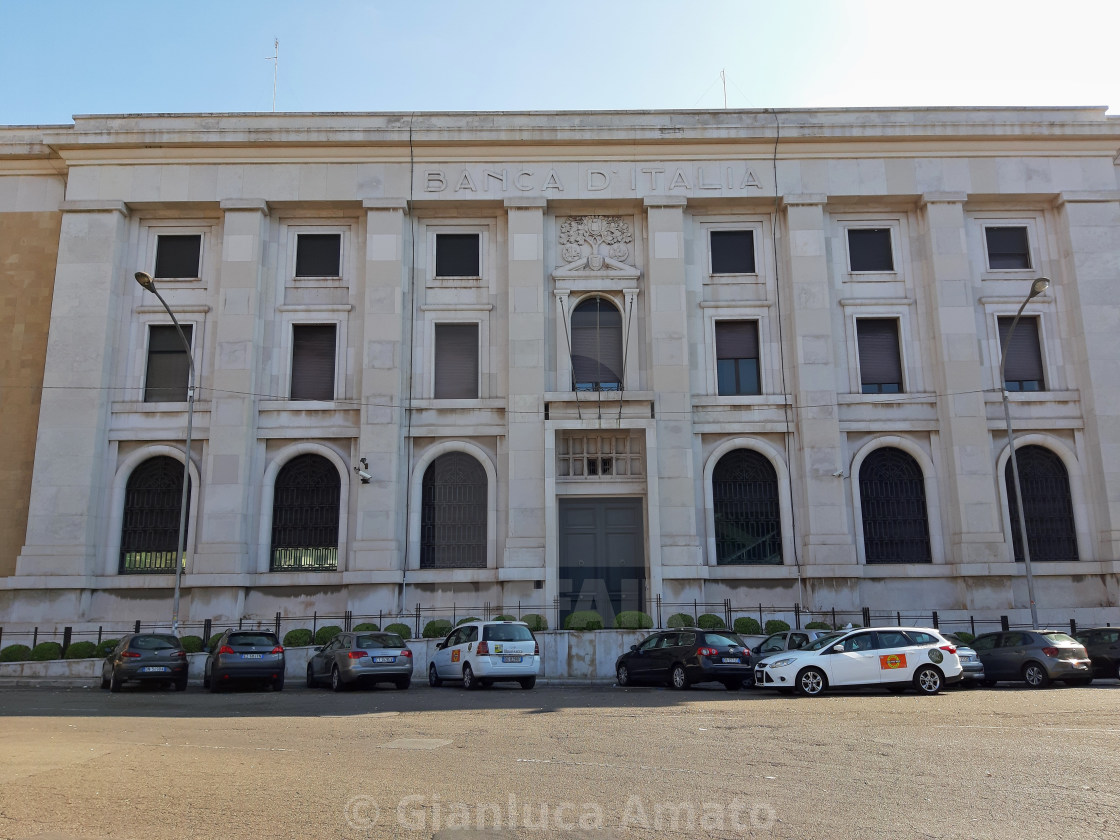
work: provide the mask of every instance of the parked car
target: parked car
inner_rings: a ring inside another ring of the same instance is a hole
[[[942,632],[941,635],[957,647],[957,654],[962,666],[962,685],[971,685],[982,684],[985,677],[984,667],[975,650],[965,643],[956,634]]]
[[[772,634],[751,649],[755,657],[765,657],[790,649],[801,649],[806,647],[811,643],[824,636],[842,635],[843,631],[813,629],[815,630],[789,630]]]
[[[1091,662],[1084,646],[1064,632],[1049,630],[1014,630],[984,634],[974,639],[971,645],[984,665],[985,675],[984,685],[993,686],[999,681],[1025,681],[1031,688],[1044,688],[1056,679],[1071,685],[1088,685],[1093,679]]]
[[[736,634],[727,630],[716,631],[693,628],[681,628],[655,633],[619,657],[616,662],[616,677],[619,687],[644,682],[666,684],[676,689],[686,689],[695,683],[720,682],[729,690],[736,690],[752,680],[753,671],[749,646]]]
[[[805,695],[814,696],[831,687],[859,687],[882,686],[895,693],[900,693],[911,687],[923,694],[937,694],[945,685],[960,681],[962,668],[954,646],[934,629],[905,627],[882,627],[849,631],[840,636],[825,636],[801,650],[793,650],[765,659],[756,666],[755,686],[788,692],[795,689]]]
[[[1120,627],[1104,627],[1079,630],[1074,639],[1083,644],[1091,660],[1094,676],[1107,679],[1112,678],[1120,679]]]
[[[101,688],[116,693],[127,682],[146,682],[157,681],[171,684],[177,692],[185,690],[188,683],[188,665],[187,656],[178,637],[168,634],[130,634],[123,637],[104,661],[102,667]]]
[[[439,645],[428,670],[429,685],[437,688],[446,680],[461,680],[464,688],[470,690],[502,681],[517,681],[523,689],[533,689],[540,669],[540,650],[533,634],[524,622],[508,621],[479,621],[467,623],[454,628]]]
[[[284,688],[285,672],[285,653],[275,634],[271,632],[227,629],[218,640],[207,658],[204,668],[203,685],[212,692],[217,692],[237,682],[252,681],[268,683],[274,691],[280,691]]]
[[[413,654],[398,634],[382,632],[343,632],[327,644],[316,649],[307,666],[307,687],[313,687],[327,679],[333,691],[342,691],[358,684],[373,685],[378,682],[391,682],[399,689],[408,689],[413,671]]]

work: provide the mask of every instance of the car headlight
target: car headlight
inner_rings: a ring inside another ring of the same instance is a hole
[[[794,658],[785,658],[772,662],[768,663],[770,668],[777,668],[786,666],[791,664],[796,661]]]

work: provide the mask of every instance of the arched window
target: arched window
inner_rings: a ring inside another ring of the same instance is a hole
[[[736,449],[721,457],[712,474],[712,482],[717,564],[782,564],[781,526],[777,475],[773,466],[765,456],[753,450]]]
[[[270,570],[275,571],[335,571],[338,567],[338,551],[341,481],[337,468],[326,458],[315,454],[302,454],[291,459],[277,473],[274,485]]]
[[[171,573],[175,571],[175,557],[177,553],[184,470],[182,462],[167,456],[158,456],[144,461],[133,470],[127,481],[122,524],[119,569],[120,574]],[[188,484],[187,510],[191,509],[189,498],[191,489]]]
[[[860,468],[859,479],[866,563],[927,563],[932,561],[924,479],[920,466],[912,456],[901,449],[885,447],[873,451],[865,459]]]
[[[423,477],[422,494],[420,568],[487,568],[487,480],[484,468],[474,457],[462,452],[450,452],[436,458],[427,468]]]
[[[591,298],[580,303],[573,311],[571,317],[571,349],[573,377],[573,388],[578,391],[620,390],[622,386],[623,364],[622,320],[619,310],[604,298]]]
[[[1060,457],[1046,447],[1029,445],[1015,450],[1023,496],[1023,506],[1032,561],[1075,561],[1079,559],[1076,541],[1074,520],[1068,473]],[[1005,474],[1015,558],[1018,562],[1023,560],[1023,554],[1012,466],[1008,458]]]

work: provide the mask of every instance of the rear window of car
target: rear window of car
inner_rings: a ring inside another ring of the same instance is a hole
[[[234,633],[229,636],[228,641],[229,645],[244,645],[259,646],[276,645],[277,641],[275,636],[271,634],[261,633]]]
[[[1041,634],[1045,639],[1051,642],[1063,644],[1081,644],[1067,634],[1059,632],[1053,632],[1051,633],[1045,633]]]
[[[144,650],[155,650],[178,649],[182,646],[177,638],[173,636],[153,635],[151,636],[138,636],[133,638],[130,643],[131,649]]]
[[[362,635],[356,637],[354,647],[358,649],[404,648],[405,644],[401,637],[395,634],[378,634],[376,635]]]
[[[713,633],[709,632],[705,634],[705,644],[715,646],[730,646],[747,647],[746,643],[736,634],[732,633]]]
[[[922,632],[908,631],[907,635],[910,637],[915,645],[938,644],[939,640],[930,634]],[[880,637],[884,634],[880,633]]]
[[[533,635],[527,626],[518,624],[501,625],[484,625],[483,639],[487,641],[509,642],[533,640]]]

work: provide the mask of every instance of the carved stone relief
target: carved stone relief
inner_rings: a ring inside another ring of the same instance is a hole
[[[577,270],[581,268],[592,271],[601,271],[608,265],[608,261],[625,264],[630,256],[630,244],[633,240],[631,225],[619,216],[607,216],[590,215],[568,217],[561,222],[559,237],[561,256],[567,270]]]

